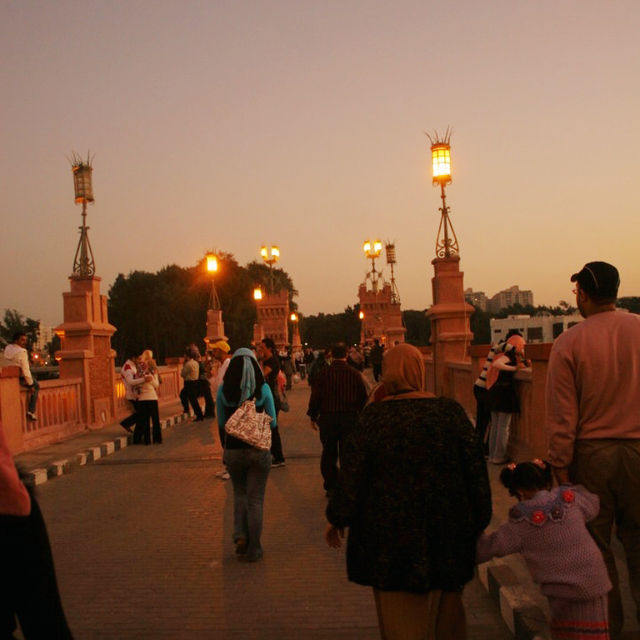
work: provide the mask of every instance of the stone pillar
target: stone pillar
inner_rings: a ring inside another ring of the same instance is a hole
[[[468,348],[473,338],[470,328],[470,317],[475,309],[464,300],[463,272],[459,270],[460,257],[455,255],[443,258],[437,258],[432,261],[435,275],[432,279],[433,303],[427,314],[431,321],[431,339],[434,367],[434,376],[433,385],[436,395],[447,395],[448,389],[445,362],[450,361],[460,362],[469,361]]]
[[[302,351],[302,346],[299,329],[299,322],[297,321],[292,323],[292,353],[296,353]]]
[[[64,322],[54,330],[61,340],[61,350],[56,353],[59,364],[61,378],[82,378],[81,403],[82,420],[89,425],[101,425],[114,421],[116,414],[116,400],[114,372],[115,352],[111,347],[111,337],[117,329],[108,322],[107,297],[100,294],[100,278],[96,276],[70,277],[70,292],[63,292]]]
[[[273,339],[279,351],[288,344],[289,294],[287,290],[281,290],[276,293],[263,293],[262,300],[256,300],[258,324],[263,333],[263,337],[268,337]],[[257,334],[255,325],[254,327],[254,341]]]
[[[207,331],[204,340],[208,349],[209,344],[222,340],[226,341],[229,339],[225,336],[224,327],[224,323],[222,319],[222,310],[218,309],[208,309],[206,327]]]

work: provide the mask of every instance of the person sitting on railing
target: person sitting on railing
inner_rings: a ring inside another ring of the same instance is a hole
[[[20,384],[28,389],[30,394],[28,404],[28,408],[26,414],[28,419],[32,421],[36,421],[37,417],[35,413],[39,387],[38,381],[34,378],[30,370],[28,354],[26,347],[27,343],[27,337],[25,332],[20,331],[13,334],[13,342],[6,347],[4,351],[4,357],[11,361],[21,369]]]

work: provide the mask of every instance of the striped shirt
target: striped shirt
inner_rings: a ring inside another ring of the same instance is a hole
[[[360,373],[350,366],[343,360],[334,360],[332,364],[321,371],[317,381],[313,386],[307,413],[314,422],[320,414],[358,412],[363,408],[367,398],[367,392],[364,382]]]

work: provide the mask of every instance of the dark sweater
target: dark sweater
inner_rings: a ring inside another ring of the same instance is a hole
[[[446,397],[384,401],[370,405],[361,413],[358,425],[345,444],[337,487],[327,507],[327,519],[336,527],[349,527],[347,554],[348,577],[352,581],[381,589],[420,592],[436,589],[460,590],[473,576],[476,540],[491,519],[491,494],[482,448],[462,407]]]

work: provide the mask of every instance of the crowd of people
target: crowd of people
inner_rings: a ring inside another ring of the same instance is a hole
[[[181,398],[185,412],[191,408],[196,422],[216,416],[224,466],[220,477],[230,477],[233,488],[233,545],[238,559],[249,562],[261,561],[265,493],[270,469],[286,466],[278,414],[289,409],[286,392],[299,377],[311,386],[307,414],[322,443],[320,474],[327,499],[325,540],[331,548],[340,548],[347,529],[347,572],[349,580],[372,588],[381,636],[386,640],[460,640],[467,637],[462,592],[479,562],[520,552],[549,602],[552,638],[568,640],[605,640],[621,635],[623,617],[618,574],[610,546],[613,527],[624,546],[632,597],[640,610],[640,317],[615,310],[620,276],[614,266],[592,261],[572,276],[578,308],[586,320],[558,337],[549,358],[546,392],[546,426],[549,436],[548,460],[511,461],[509,441],[512,416],[520,410],[515,373],[532,365],[525,357],[525,340],[518,332],[512,332],[490,350],[473,390],[477,403],[475,426],[458,402],[426,391],[424,355],[414,346],[399,343],[385,350],[379,340],[362,350],[337,343],[328,351],[280,351],[269,337],[254,346],[232,350],[224,339],[212,344],[204,357],[193,344],[186,348]],[[45,549],[39,562],[54,596],[45,614],[61,628],[60,637],[70,637],[59,602],[44,527],[36,505],[16,476],[0,428],[0,472],[8,489],[0,494],[0,536],[5,545],[22,531],[14,518],[29,518]],[[120,371],[133,412],[120,423],[133,433],[134,444],[162,443],[158,412],[159,373],[150,350],[128,358]],[[515,501],[507,521],[490,533],[492,502],[487,463],[502,466],[500,481]],[[8,597],[6,619],[20,613],[16,597]],[[372,367],[373,383],[363,369]]]

